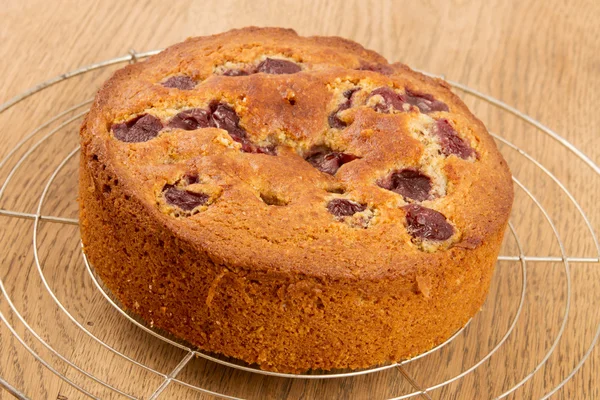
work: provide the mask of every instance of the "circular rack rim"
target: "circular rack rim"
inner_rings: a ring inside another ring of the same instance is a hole
[[[40,221],[77,225],[78,221],[74,219],[41,215],[42,206],[47,193],[54,179],[67,162],[79,151],[78,147],[70,152],[54,171],[48,180],[40,197],[36,213],[32,214],[17,212],[0,208],[0,215],[34,220],[33,245],[35,263],[42,282],[56,304],[69,318],[76,325],[94,340],[120,357],[162,377],[163,381],[149,398],[155,399],[173,382],[204,393],[228,399],[238,398],[195,386],[177,379],[177,375],[195,355],[216,363],[254,373],[288,378],[311,379],[340,378],[367,374],[396,367],[416,391],[394,398],[399,400],[419,395],[431,399],[428,392],[442,387],[461,378],[476,369],[494,354],[506,340],[514,328],[522,310],[527,281],[526,263],[538,261],[560,262],[564,264],[567,287],[567,298],[559,331],[555,339],[544,357],[529,374],[518,383],[496,398],[504,398],[527,382],[549,359],[563,334],[569,314],[571,294],[570,262],[600,263],[600,245],[590,221],[575,198],[562,183],[543,165],[532,156],[501,136],[493,134],[494,138],[516,151],[548,176],[567,196],[583,219],[596,247],[597,257],[571,257],[567,256],[560,236],[552,220],[542,205],[528,189],[513,176],[513,181],[535,204],[541,211],[551,228],[560,248],[561,257],[527,256],[523,253],[522,247],[513,225],[509,222],[509,228],[520,252],[518,256],[499,256],[498,261],[517,261],[521,263],[522,282],[520,302],[508,330],[492,350],[472,366],[455,377],[427,388],[421,388],[402,367],[404,365],[437,351],[462,333],[468,325],[462,328],[444,343],[412,359],[379,367],[343,373],[311,374],[288,374],[266,371],[225,361],[173,341],[138,322],[116,304],[101,285],[82,251],[82,255],[86,269],[95,286],[112,306],[138,327],[166,342],[186,351],[186,355],[169,374],[162,373],[134,360],[105,343],[90,332],[76,320],[54,294],[44,275],[37,248],[37,233]],[[58,76],[33,87],[16,96],[0,106],[0,114],[29,97],[64,80],[101,68],[126,62],[132,63],[160,52],[156,50],[140,53],[131,50],[128,55],[89,65]],[[456,82],[448,81],[452,86],[510,113],[548,135],[575,155],[600,176],[600,168],[587,156],[564,138],[535,120],[501,101]],[[57,352],[34,331],[15,307],[0,278],[0,290],[12,311],[32,335],[45,347],[66,363],[97,383],[128,398],[135,399],[135,397],[109,385],[76,365]],[[88,110],[84,110],[61,123],[29,148],[13,167],[0,188],[0,201],[8,183],[28,156],[56,132],[81,118]],[[88,105],[93,100],[87,100],[56,115],[24,137],[0,162],[1,169],[20,148],[39,132],[68,114]],[[23,346],[43,365],[66,382],[93,399],[94,395],[67,378],[41,357],[20,337],[4,315],[0,311],[0,319]],[[589,347],[567,377],[541,398],[546,399],[560,389],[581,367],[591,353],[600,336],[600,323]],[[27,398],[7,382],[0,378],[0,387],[6,387],[12,394]]]

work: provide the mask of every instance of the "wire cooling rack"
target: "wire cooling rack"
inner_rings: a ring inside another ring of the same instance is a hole
[[[10,336],[41,365],[64,381],[63,392],[78,397],[147,399],[213,396],[217,398],[374,398],[505,398],[520,393],[523,397],[544,399],[553,395],[576,374],[591,354],[600,336],[600,313],[596,311],[599,296],[587,289],[598,273],[600,249],[594,228],[598,221],[589,219],[584,210],[594,206],[593,191],[600,192],[600,167],[561,136],[508,105],[458,83],[449,82],[493,133],[499,146],[512,169],[515,186],[515,205],[489,297],[481,312],[445,343],[415,358],[395,364],[357,371],[312,372],[300,375],[267,372],[221,356],[204,353],[150,327],[122,309],[101,284],[80,248],[76,201],[78,145],[77,130],[89,106],[95,88],[123,63],[134,63],[159,51],[137,53],[132,50],[128,55],[77,69],[42,83],[0,106],[0,125],[3,137],[21,138],[0,162],[0,248],[9,249],[0,258],[0,318]],[[581,168],[590,192],[571,193]],[[19,398],[26,398],[12,383],[0,376],[0,385]],[[9,374],[23,385],[28,381]]]

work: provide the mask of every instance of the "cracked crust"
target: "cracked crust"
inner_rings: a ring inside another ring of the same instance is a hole
[[[443,81],[426,77],[401,64],[388,64],[383,57],[351,41],[333,37],[301,37],[289,29],[247,28],[207,37],[191,38],[145,61],[122,68],[102,87],[81,129],[80,210],[82,238],[87,255],[103,280],[123,304],[146,320],[206,350],[236,357],[267,369],[296,372],[312,368],[360,368],[413,356],[443,341],[464,324],[483,304],[508,218],[513,196],[510,172],[487,131]],[[228,131],[212,127],[195,130],[165,129],[148,141],[129,143],[118,140],[110,127],[147,113],[167,122],[182,110],[207,107],[216,100],[234,109],[250,141],[259,146],[275,146],[277,155],[247,153]],[[413,240],[406,227],[405,198],[377,184],[392,172],[415,167],[431,177],[435,195],[418,203],[442,213],[455,229],[454,235],[446,241]],[[367,96],[378,87],[392,87],[397,92],[426,93],[445,103],[450,110],[424,114],[415,109],[377,113]],[[182,212],[164,199],[165,185],[182,186],[182,178],[191,173],[199,176],[189,190],[207,195],[206,202],[192,212]],[[219,76],[224,69],[257,64],[267,57],[289,60],[301,65],[301,72],[283,75]],[[477,155],[466,159],[442,154],[439,141],[432,134],[436,120],[445,119]],[[359,157],[342,165],[333,176],[322,172],[305,160],[315,148],[324,147]],[[332,215],[326,204],[339,197],[366,206],[366,210],[341,218]],[[352,106],[337,114],[347,125],[340,129],[329,126],[328,119],[345,99],[344,92],[356,86],[361,89],[352,95]],[[190,76],[197,86],[184,90],[161,85],[172,76]]]

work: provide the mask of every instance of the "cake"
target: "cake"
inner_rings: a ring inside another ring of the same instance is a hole
[[[479,311],[486,298],[512,204],[513,190],[510,172],[490,135],[444,81],[427,77],[340,37],[302,37],[289,29],[251,27],[205,37],[190,38],[147,59],[118,70],[100,89],[80,129],[80,230],[85,253],[98,276],[123,306],[146,322],[202,350],[238,359],[266,370],[294,373],[315,369],[366,368],[413,357],[445,341]]]

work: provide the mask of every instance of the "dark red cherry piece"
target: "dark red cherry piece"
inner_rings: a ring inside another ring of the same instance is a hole
[[[319,152],[314,154],[310,156],[306,159],[309,163],[322,172],[334,175],[342,165],[360,158],[354,155],[345,153],[330,151],[332,152]]]
[[[339,110],[337,110],[330,114],[328,118],[328,122],[330,127],[338,129],[342,129],[347,126],[346,122],[340,119],[337,114]]]
[[[330,213],[337,217],[351,216],[358,212],[364,211],[367,206],[350,200],[344,199],[333,199],[327,204],[327,208]]]
[[[239,125],[240,120],[235,110],[228,105],[223,103],[212,103],[210,107],[212,118],[212,126],[226,130],[230,135],[234,141],[242,144],[242,151],[248,153],[275,155],[277,154],[275,146],[259,146],[253,143],[248,139],[246,131],[241,127]]]
[[[361,62],[360,66],[359,66],[358,70],[364,70],[368,71],[377,72],[386,75],[390,75],[393,71],[392,67],[389,65],[378,63],[373,63]]]
[[[195,108],[180,112],[171,119],[168,126],[172,128],[177,128],[187,130],[195,130],[201,128],[206,128],[211,126],[212,122],[210,117],[210,113],[203,109]]]
[[[475,152],[457,133],[449,122],[445,119],[441,119],[436,121],[434,129],[434,133],[438,138],[442,149],[442,153],[447,156],[454,154],[463,159],[467,159],[472,156]]]
[[[383,102],[377,103],[374,107],[375,110],[382,113],[389,113],[392,108],[403,112],[403,107],[404,100],[402,96],[396,92],[390,87],[381,87],[372,91],[369,97],[377,95],[381,96],[383,98]]]
[[[243,152],[260,154],[277,155],[276,146],[258,146],[250,141],[245,130],[239,125],[240,118],[232,107],[226,104],[215,101],[210,104],[208,110],[196,108],[183,111],[174,116],[169,123],[169,127],[187,130],[193,130],[202,128],[215,127],[227,131],[233,140],[241,144]]]
[[[401,195],[405,198],[417,201],[423,201],[429,198],[432,185],[429,177],[414,169],[404,169],[404,170],[393,172],[388,178],[378,184],[382,187],[397,193]]]
[[[340,107],[345,110],[345,109],[350,108],[352,101],[352,97],[356,92],[360,90],[360,88],[359,87],[355,87],[347,90],[343,92],[343,95],[346,100],[344,103],[340,104]]]
[[[443,102],[435,99],[432,95],[423,93],[414,92],[406,88],[406,92],[403,97],[405,102],[411,105],[418,107],[422,113],[428,113],[436,111],[449,111],[448,106]]]
[[[159,131],[162,130],[163,126],[161,120],[149,114],[144,114],[125,122],[111,125],[115,138],[121,141],[130,143],[137,142],[145,142],[157,136]]]
[[[186,174],[183,178],[185,182],[189,185],[199,183],[199,176],[196,174]]]
[[[276,146],[259,146],[251,142],[247,138],[243,138],[237,141],[242,144],[241,150],[247,153],[262,154],[273,155],[277,155]]]
[[[353,88],[345,91],[343,94],[345,101],[341,103],[335,111],[329,115],[328,120],[330,127],[338,129],[342,129],[347,126],[347,123],[338,117],[338,113],[351,107],[352,105],[352,98],[355,93],[361,89],[359,88]]]
[[[162,83],[163,86],[169,88],[175,88],[183,90],[189,90],[193,89],[196,85],[196,81],[194,81],[191,77],[184,75],[180,75],[176,76],[172,76]]]
[[[411,204],[403,207],[406,212],[407,232],[415,238],[428,240],[443,241],[449,239],[454,233],[454,227],[448,223],[445,216],[437,211],[415,204]]]
[[[260,72],[268,74],[291,74],[296,73],[301,71],[301,67],[297,64],[293,62],[287,60],[267,58],[259,64],[256,69],[256,72]]]
[[[403,105],[408,104],[412,106],[416,106],[422,113],[428,113],[436,111],[449,111],[448,106],[444,103],[435,99],[431,94],[419,93],[406,89],[405,94],[399,94],[389,87],[381,87],[371,92],[370,96],[379,95],[383,98],[383,102],[379,103],[374,107],[376,111],[384,113],[389,113],[392,108],[399,111],[405,111]]]
[[[246,131],[239,126],[240,119],[235,110],[228,105],[223,103],[214,102],[210,104],[210,110],[212,117],[212,123],[215,127],[226,130],[234,140],[240,142],[242,138],[246,138]]]
[[[185,211],[190,211],[199,206],[206,204],[209,198],[208,194],[192,192],[172,185],[166,185],[163,190],[164,196],[167,203]]]

